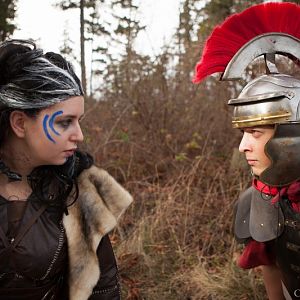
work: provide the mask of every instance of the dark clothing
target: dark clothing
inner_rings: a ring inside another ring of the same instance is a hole
[[[68,258],[67,241],[62,221],[63,213],[60,207],[52,206],[45,206],[32,194],[27,201],[8,201],[0,196],[0,299],[7,300],[23,300],[27,299],[36,300],[46,299],[56,300],[68,300]],[[116,300],[120,299],[120,291],[117,276],[117,269],[114,254],[107,234],[102,239],[98,247],[97,253],[100,264],[101,276],[89,299],[92,300]]]
[[[294,211],[291,206],[289,200],[285,198],[280,201],[280,205],[284,215],[285,222],[284,231],[276,241],[277,262],[280,268],[284,283],[292,298],[293,299],[300,299],[300,214]]]
[[[252,268],[261,265],[277,264],[280,269],[283,283],[291,299],[300,299],[300,214],[294,204],[299,204],[299,197],[295,198],[291,201],[287,196],[294,196],[292,195],[280,194],[280,198],[278,194],[269,196],[255,189],[251,188],[241,195],[237,204],[235,224],[235,234],[239,242],[244,242],[246,246],[239,261],[239,265],[244,268]],[[298,190],[296,190],[298,196]]]

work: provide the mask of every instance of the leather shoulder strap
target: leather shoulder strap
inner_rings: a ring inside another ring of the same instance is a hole
[[[47,206],[46,204],[43,204],[33,215],[30,220],[26,223],[24,227],[22,227],[15,238],[11,243],[13,248],[15,248],[21,240],[31,227],[37,220],[44,211],[46,210]]]

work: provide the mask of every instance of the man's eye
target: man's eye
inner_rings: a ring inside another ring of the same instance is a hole
[[[254,130],[253,129],[252,134],[254,137],[259,137],[261,134],[261,132],[256,130]]]

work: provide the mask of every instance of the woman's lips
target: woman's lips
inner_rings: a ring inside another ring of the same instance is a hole
[[[75,150],[67,150],[63,152],[68,156],[72,156],[74,154]]]

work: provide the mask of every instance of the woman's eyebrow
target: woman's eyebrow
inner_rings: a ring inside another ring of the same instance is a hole
[[[69,114],[64,114],[56,117],[58,118],[56,119],[70,118],[74,119],[78,117],[77,115]],[[84,114],[83,114],[79,116],[79,119],[83,118]]]

